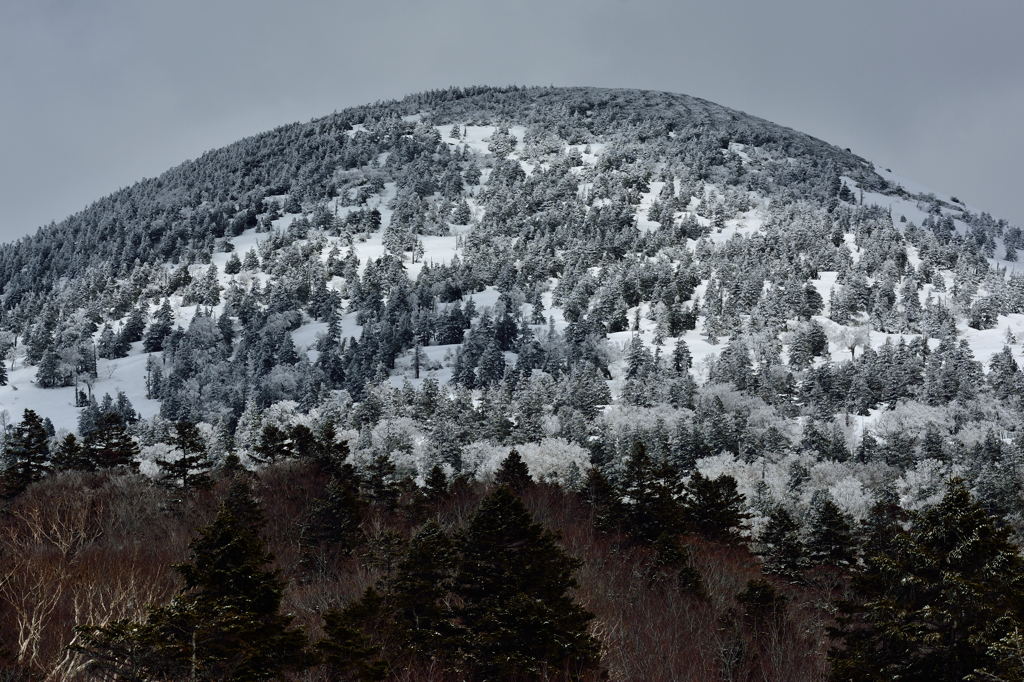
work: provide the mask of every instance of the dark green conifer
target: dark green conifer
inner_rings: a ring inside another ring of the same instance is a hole
[[[598,645],[586,630],[592,616],[572,600],[568,592],[575,584],[572,575],[581,562],[566,555],[557,544],[554,536],[533,521],[520,500],[508,488],[500,487],[484,499],[463,535],[454,591],[459,599],[458,620],[463,629],[461,649],[467,673],[474,679],[507,680],[537,677],[547,674],[573,679],[598,664]]]
[[[740,539],[745,529],[745,524],[749,517],[743,495],[738,492],[736,480],[727,474],[713,480],[703,476],[699,471],[695,471],[687,484],[683,504],[685,516],[691,528],[696,532],[711,540],[726,542],[736,541]]]
[[[91,470],[105,469],[123,466],[130,467],[137,467],[136,457],[139,453],[139,446],[129,433],[122,417],[115,412],[103,412],[96,418],[95,427],[86,434],[82,444],[84,461],[87,461]]]
[[[767,522],[760,536],[761,554],[763,559],[765,572],[791,578],[798,577],[806,562],[806,551],[800,536],[800,526],[782,505],[775,505],[770,511]]]
[[[855,560],[855,545],[851,521],[827,494],[817,494],[812,498],[811,511],[806,542],[808,558],[813,564],[840,567],[850,566]]]
[[[7,459],[7,464],[2,477],[2,487],[5,495],[16,495],[33,483],[41,479],[51,470],[50,459],[49,436],[43,421],[35,411],[26,408],[21,422],[13,428],[6,440],[5,447]]]
[[[324,614],[324,638],[317,643],[315,648],[331,679],[340,682],[375,682],[386,678],[388,666],[381,658],[382,652],[366,633],[367,627],[380,621],[382,598],[372,587],[359,599],[341,609],[333,609]]]
[[[527,466],[516,449],[512,449],[502,462],[495,475],[495,483],[498,485],[503,485],[519,493],[533,483]]]
[[[210,483],[209,473],[213,467],[213,462],[207,451],[206,443],[195,424],[187,421],[179,421],[175,426],[175,431],[172,442],[181,453],[181,456],[173,460],[158,459],[157,463],[167,480],[185,489],[205,486]]]
[[[68,434],[59,441],[54,449],[52,459],[54,467],[59,470],[88,471],[92,469],[92,462],[86,457],[82,444],[74,434]]]
[[[1024,622],[1024,559],[1010,539],[1010,529],[989,515],[970,494],[962,481],[954,478],[941,502],[913,517],[908,531],[896,524],[877,524],[877,530],[893,534],[886,540],[876,539],[869,544],[885,551],[869,550],[854,577],[851,600],[842,604],[839,625],[832,633],[840,644],[831,653],[833,680],[941,680],[990,679],[976,673],[980,670],[997,669],[1003,662],[999,653],[1000,644],[1011,641]]]
[[[269,565],[272,559],[259,534],[264,524],[263,513],[246,484],[236,480],[214,521],[200,532],[191,545],[188,561],[175,567],[185,583],[169,604],[153,609],[141,625],[120,621],[107,625],[80,628],[80,641],[72,648],[90,659],[93,673],[104,678],[170,680],[278,680],[286,673],[304,670],[312,663],[302,629],[293,625],[291,616],[279,612],[285,582]]]

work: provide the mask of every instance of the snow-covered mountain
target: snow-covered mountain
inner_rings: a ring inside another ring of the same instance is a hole
[[[963,474],[986,502],[1020,515],[1020,337],[1024,330],[1024,279],[1015,272],[1022,231],[948,195],[927,192],[889,170],[807,135],[692,97],[658,92],[580,88],[476,88],[435,91],[353,109],[242,140],[111,195],[66,220],[0,249],[0,334],[8,382],[0,388],[0,408],[9,424],[32,408],[60,430],[90,430],[104,411],[127,421],[146,461],[165,452],[172,423],[196,421],[219,452],[253,453],[272,424],[284,438],[295,425],[336,429],[359,462],[386,452],[403,471],[422,477],[435,463],[485,477],[515,445],[535,474],[570,482],[592,464],[614,474],[635,441],[685,470],[732,473],[755,508],[770,498],[801,506],[825,490],[847,511],[859,516],[880,490],[893,488],[911,508],[932,498],[950,473]]]

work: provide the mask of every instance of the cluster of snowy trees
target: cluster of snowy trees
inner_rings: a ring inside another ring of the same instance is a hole
[[[863,516],[869,500],[897,491],[908,505],[927,498],[941,476],[961,474],[985,505],[1024,519],[1024,504],[1011,488],[1021,482],[1020,374],[1013,339],[984,366],[974,355],[963,330],[994,330],[1002,315],[1024,312],[1024,276],[1008,275],[989,259],[1010,258],[1021,243],[1021,230],[933,197],[916,197],[925,217],[916,222],[860,202],[855,189],[899,193],[858,157],[805,136],[688,97],[623,91],[510,88],[442,91],[344,112],[241,141],[103,199],[57,226],[0,249],[0,349],[4,359],[34,367],[39,387],[72,387],[83,412],[80,441],[112,413],[142,453],[110,460],[141,462],[145,471],[181,482],[234,451],[256,463],[292,458],[328,431],[351,446],[355,463],[368,468],[384,458],[421,483],[436,465],[451,475],[490,476],[509,447],[518,447],[533,475],[577,487],[592,467],[615,481],[635,444],[672,466],[680,481],[710,470],[734,473],[758,525],[770,516],[766,499],[805,519],[815,492],[825,491],[847,513]],[[159,416],[139,420],[129,405],[95,405],[90,393],[102,363],[146,353],[145,395],[160,402]],[[65,435],[33,430],[38,473],[60,467]],[[22,471],[18,428],[4,439],[8,469]],[[423,244],[435,237],[455,240],[457,254],[436,260]],[[294,332],[313,324],[324,330],[309,348],[296,346]],[[248,232],[260,235],[258,246],[236,253],[233,238]],[[484,149],[470,135],[476,125],[491,125]],[[371,238],[382,247],[370,257],[356,255]]]

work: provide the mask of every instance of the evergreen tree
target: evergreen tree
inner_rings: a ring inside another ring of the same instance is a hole
[[[457,630],[452,621],[447,598],[451,586],[453,562],[455,558],[453,543],[437,522],[427,522],[413,537],[393,573],[385,582],[384,601],[390,615],[388,620],[392,627],[398,650],[421,660],[445,661],[450,658],[456,641]]]
[[[682,492],[678,483],[679,477],[666,463],[656,464],[650,459],[642,442],[634,440],[614,505],[607,508],[613,515],[621,515],[623,529],[634,539],[643,543],[653,543],[665,533],[676,534],[681,529],[683,516],[681,502]]]
[[[289,459],[295,455],[292,440],[287,432],[274,424],[267,424],[262,428],[259,440],[249,455],[256,461],[263,464],[273,464],[280,460]]]
[[[759,538],[762,548],[761,553],[764,563],[764,572],[780,575],[787,578],[797,578],[804,567],[806,550],[800,538],[800,526],[781,505],[775,505],[769,514],[767,522]]]
[[[507,488],[499,487],[481,502],[462,538],[454,590],[460,601],[458,620],[464,631],[460,646],[467,672],[474,679],[509,680],[546,674],[573,679],[598,665],[598,645],[586,630],[591,616],[566,594],[575,584],[572,574],[580,562],[567,556],[558,546],[554,536],[533,521],[517,497]]]
[[[86,456],[81,443],[74,434],[67,434],[54,448],[52,461],[55,468],[59,470],[68,470],[87,471],[92,469],[92,463]]]
[[[340,682],[376,682],[386,678],[388,665],[380,659],[381,650],[363,630],[367,622],[379,619],[382,599],[372,588],[359,599],[341,609],[332,609],[324,614],[324,637],[316,645],[316,650],[331,679]]]
[[[41,479],[51,470],[50,460],[49,436],[42,420],[32,409],[26,409],[21,422],[11,430],[5,441],[6,459],[6,467],[2,476],[3,491],[5,495],[15,495],[21,492],[31,484]]]
[[[736,480],[727,474],[711,480],[695,470],[686,486],[686,493],[683,503],[684,512],[689,525],[698,533],[709,539],[717,541],[734,541],[739,539],[744,531],[745,524],[750,515],[746,510],[744,497],[738,492]]]
[[[812,499],[806,544],[809,559],[813,564],[843,567],[853,564],[855,546],[852,523],[825,491],[818,491]]]
[[[240,273],[242,268],[242,263],[236,252],[232,252],[225,264],[224,269],[225,274],[232,275]]]
[[[206,486],[210,483],[209,473],[213,467],[213,462],[207,451],[206,443],[195,424],[187,421],[180,421],[175,426],[175,432],[171,443],[182,453],[178,458],[171,460],[158,459],[157,464],[166,478],[185,489]]]
[[[980,669],[999,666],[998,644],[1012,638],[1024,622],[1024,560],[1010,538],[1010,530],[986,513],[960,480],[953,479],[940,503],[914,516],[908,531],[893,523],[881,525],[892,535],[866,550],[863,566],[854,574],[853,599],[841,604],[840,626],[833,633],[842,644],[831,652],[834,680],[881,680],[900,679],[963,680]]]
[[[109,625],[80,627],[80,639],[72,648],[89,658],[94,675],[131,679],[154,679],[263,680],[280,679],[284,673],[302,671],[312,663],[302,629],[293,625],[291,616],[279,612],[285,583],[269,565],[272,559],[259,535],[264,523],[263,512],[244,483],[236,480],[214,521],[191,543],[188,560],[175,568],[184,582],[180,592],[166,605],[151,610],[141,625],[120,621]]]
[[[145,330],[145,313],[141,307],[133,307],[119,333],[120,342],[126,345],[142,340]]]
[[[672,578],[671,582],[676,587],[695,596],[703,597],[707,595],[703,578],[693,565],[689,548],[682,545],[678,538],[668,533],[664,533],[652,544],[655,551],[654,572],[652,578],[656,580],[664,575]]]
[[[161,306],[153,316],[152,322],[147,330],[143,339],[143,349],[147,352],[155,352],[163,350],[165,340],[171,332],[173,328],[173,312],[170,306],[169,300],[165,299]]]
[[[366,503],[360,498],[351,465],[343,465],[347,469],[331,479],[325,489],[323,496],[313,502],[300,528],[300,542],[308,562],[315,549],[331,548],[342,556],[346,556],[366,542],[362,529],[362,524],[366,509]]]
[[[54,349],[48,348],[42,354],[38,367],[36,378],[36,383],[43,388],[52,388],[66,385],[67,381],[66,375],[61,366],[60,358]]]
[[[372,501],[390,510],[396,505],[400,492],[399,482],[396,475],[396,466],[388,454],[382,452],[375,455],[366,471],[364,483],[367,497]]]
[[[135,459],[139,453],[139,447],[129,433],[122,417],[113,411],[104,411],[96,419],[94,427],[85,434],[82,444],[83,461],[88,462],[90,470],[105,469],[123,466],[138,467]]]
[[[516,449],[512,449],[509,454],[502,462],[499,468],[495,474],[495,483],[498,485],[503,485],[514,491],[519,492],[527,488],[533,482],[527,466]]]
[[[439,464],[435,464],[430,470],[425,478],[424,485],[424,491],[428,501],[432,504],[436,505],[448,497],[448,478]]]

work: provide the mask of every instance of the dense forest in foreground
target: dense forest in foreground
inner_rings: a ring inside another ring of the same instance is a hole
[[[1021,679],[1022,636],[1019,615],[1024,602],[1021,556],[1002,520],[990,517],[958,480],[951,481],[940,502],[921,513],[907,513],[892,501],[876,503],[863,522],[853,525],[831,501],[820,500],[805,531],[781,509],[775,510],[758,544],[749,543],[744,501],[731,477],[680,479],[638,447],[631,453],[622,485],[612,486],[595,468],[576,491],[533,481],[517,452],[511,451],[489,483],[447,478],[438,466],[423,485],[398,477],[386,459],[360,475],[328,441],[314,439],[298,459],[249,473],[230,457],[222,468],[180,486],[160,486],[130,471],[61,474],[32,487],[7,506],[0,527],[0,559],[5,679],[588,680],[744,680]]]

